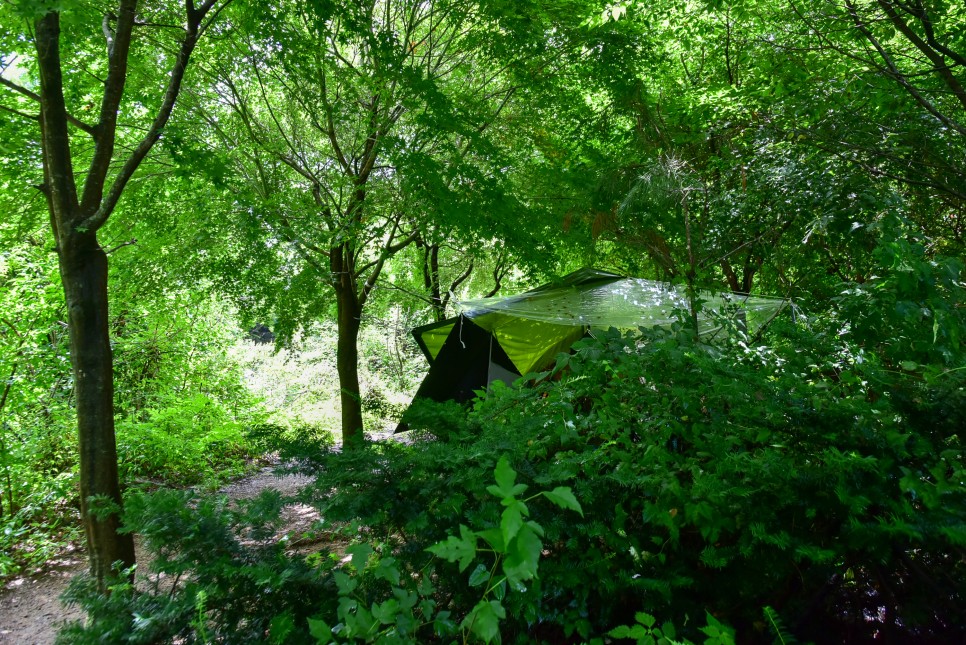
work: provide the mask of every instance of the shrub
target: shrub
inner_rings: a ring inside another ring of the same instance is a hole
[[[123,622],[126,635],[137,631],[136,615],[167,626],[150,637],[165,640],[274,638],[278,642],[447,640],[464,628],[480,637],[513,642],[603,642],[604,638],[730,640],[733,632],[741,642],[787,641],[963,640],[966,579],[966,477],[960,432],[966,415],[966,394],[960,372],[948,371],[928,381],[817,327],[809,335],[790,327],[770,339],[773,347],[753,347],[738,336],[718,346],[704,345],[679,330],[599,335],[558,358],[553,374],[531,375],[532,387],[497,387],[466,416],[449,405],[423,411],[421,435],[411,445],[385,441],[355,451],[335,452],[330,442],[265,429],[262,441],[282,436],[284,452],[317,479],[300,497],[320,508],[325,526],[340,526],[363,543],[346,549],[351,565],[327,550],[305,557],[285,555],[282,543],[269,540],[282,500],[268,496],[237,512],[220,503],[167,495],[156,506],[129,504],[132,529],[152,535],[164,571],[188,581],[168,599],[140,594],[85,601],[97,612],[92,631]],[[495,537],[531,521],[539,541],[539,573],[511,579]],[[518,484],[533,490],[571,490],[584,515],[523,498]],[[489,603],[483,632],[474,632],[472,617],[482,601]],[[514,520],[506,517],[518,502],[527,508]],[[492,556],[475,548],[487,543]],[[706,627],[695,623],[708,612]]]
[[[586,639],[632,620],[641,609],[667,617],[680,626],[707,610],[737,628],[741,640],[768,639],[761,608],[772,606],[792,632],[809,639],[836,641],[872,638],[876,633],[908,638],[961,636],[966,578],[966,499],[960,430],[966,405],[963,387],[949,379],[925,388],[919,379],[878,367],[875,357],[830,337],[798,335],[778,342],[776,349],[755,348],[737,340],[720,348],[702,345],[684,334],[655,330],[634,338],[613,333],[579,343],[574,354],[559,357],[554,379],[529,388],[497,388],[463,423],[437,419],[427,427],[440,439],[407,446],[385,444],[366,452],[330,455],[319,475],[314,500],[329,520],[355,520],[398,549],[396,555],[415,571],[426,564],[424,550],[463,523],[478,525],[495,513],[483,484],[498,455],[508,454],[524,482],[538,487],[569,485],[586,510],[582,520],[536,509],[532,519],[545,528],[545,556],[538,579],[508,609],[503,634],[517,638]],[[439,584],[461,606],[465,590],[441,568]]]
[[[182,396],[165,396],[157,408],[150,408],[141,413],[142,420],[127,417],[118,423],[118,452],[122,479],[127,482],[150,480],[176,485],[192,485],[208,481],[212,483],[222,482],[243,472],[252,451],[243,425],[222,401],[215,400],[204,394],[196,393]]]
[[[536,576],[542,548],[542,527],[529,519],[528,503],[539,498],[580,514],[581,508],[568,489],[560,487],[523,498],[528,486],[516,483],[516,475],[504,456],[493,471],[496,482],[487,489],[503,507],[497,526],[476,531],[461,525],[458,533],[426,550],[459,566],[460,573],[479,560],[468,581],[477,599],[473,605],[440,607],[431,569],[416,576],[402,576],[394,558],[361,542],[345,549],[349,556],[336,568],[337,558],[318,553],[308,557],[290,557],[283,552],[286,541],[275,539],[284,498],[270,491],[233,509],[224,497],[198,498],[194,493],[167,490],[131,498],[125,512],[126,530],[138,530],[153,555],[154,585],[142,591],[123,578],[101,595],[89,578],[75,579],[66,600],[82,605],[90,616],[86,624],[70,624],[60,632],[58,642],[261,642],[267,638],[275,643],[329,642],[424,642],[427,637],[462,635],[464,642],[471,635],[488,642],[499,639],[499,621],[506,616],[502,601]]]
[[[58,642],[77,643],[233,642],[238,643],[262,642],[271,629],[273,616],[285,612],[302,620],[318,610],[319,603],[333,592],[331,581],[303,559],[285,557],[285,543],[274,539],[283,502],[278,492],[264,492],[261,496],[232,506],[224,496],[202,497],[191,491],[162,490],[149,494],[134,494],[126,501],[125,527],[140,534],[146,549],[153,553],[153,584],[141,591],[125,579],[112,586],[109,595],[99,594],[92,580],[85,576],[74,580],[64,599],[84,607],[89,617],[85,625],[70,624],[59,633]]]

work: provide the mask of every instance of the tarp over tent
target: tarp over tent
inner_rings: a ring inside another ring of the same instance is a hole
[[[518,295],[460,302],[461,315],[447,320],[416,328],[411,332],[430,364],[429,373],[416,394],[416,398],[463,401],[472,398],[475,390],[484,389],[496,379],[510,382],[521,375],[544,368],[585,334],[608,329],[635,330],[641,327],[668,326],[680,319],[679,311],[689,311],[689,300],[683,287],[585,268],[568,275],[561,280]],[[788,303],[784,299],[720,293],[702,292],[697,295],[702,302],[698,317],[698,332],[703,338],[711,337],[731,320],[753,333]]]

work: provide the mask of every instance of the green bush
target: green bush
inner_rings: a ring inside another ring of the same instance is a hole
[[[169,396],[159,399],[157,408],[150,408],[142,412],[143,421],[129,418],[120,421],[117,428],[119,461],[122,479],[130,483],[148,480],[175,485],[195,485],[207,480],[211,483],[223,482],[244,472],[253,451],[245,431],[245,425],[221,402],[199,392],[181,397]]]
[[[70,624],[61,631],[58,641],[74,643],[114,642],[261,642],[267,638],[276,643],[330,642],[422,642],[428,636],[473,636],[488,642],[499,639],[499,622],[506,615],[501,601],[536,576],[542,548],[542,528],[529,519],[528,503],[540,499],[570,511],[582,512],[569,489],[561,487],[522,498],[529,487],[516,483],[516,474],[505,457],[498,462],[489,492],[504,507],[497,526],[477,531],[460,525],[459,534],[426,549],[440,558],[458,563],[461,574],[471,563],[480,562],[469,576],[468,588],[475,588],[476,603],[466,606],[440,609],[431,569],[416,576],[402,576],[394,558],[360,542],[344,549],[350,555],[337,567],[338,556],[316,553],[309,557],[289,557],[284,551],[286,540],[274,539],[284,501],[277,492],[266,492],[233,508],[224,497],[198,498],[194,493],[165,490],[130,498],[125,513],[126,530],[137,530],[153,555],[154,585],[143,592],[122,578],[104,595],[85,576],[74,581],[66,599],[84,606],[90,619],[84,624]]]
[[[115,406],[123,486],[149,481],[178,484],[217,483],[242,471],[252,450],[243,430],[262,421],[261,407],[244,386],[240,366],[226,354],[240,334],[224,307],[206,295],[177,290],[142,292],[138,281],[125,281],[112,274],[112,293],[123,296],[112,300],[111,333],[115,363]],[[37,234],[0,251],[0,576],[11,575],[27,567],[43,566],[45,560],[79,536],[76,426],[63,294],[48,233]]]
[[[440,439],[405,446],[386,444],[366,452],[330,455],[318,477],[314,500],[329,521],[358,521],[377,538],[394,544],[397,556],[415,571],[425,565],[425,549],[461,524],[484,525],[495,512],[484,485],[498,454],[509,454],[523,481],[540,487],[569,485],[586,510],[583,520],[535,510],[532,518],[547,532],[540,578],[508,606],[504,634],[521,640],[591,638],[618,624],[628,624],[642,610],[670,618],[678,626],[707,610],[738,629],[739,640],[769,639],[761,609],[772,606],[791,631],[803,638],[834,642],[883,634],[906,638],[961,636],[966,584],[966,495],[961,433],[966,406],[962,381],[925,386],[919,378],[878,367],[876,357],[833,337],[792,331],[771,350],[735,341],[723,347],[705,346],[680,333],[654,330],[636,338],[612,334],[582,343],[558,360],[554,378],[530,388],[497,388],[465,421],[442,429],[440,419],[428,426]],[[439,583],[459,606],[469,601],[456,579],[439,570]]]
[[[88,632],[133,638],[140,625],[167,625],[150,638],[169,641],[273,639],[277,642],[443,640],[473,634],[512,642],[604,642],[607,638],[741,641],[862,642],[872,640],[956,642],[966,639],[966,467],[961,436],[966,423],[966,372],[958,368],[954,324],[960,314],[944,269],[942,290],[911,284],[898,300],[896,288],[867,287],[867,304],[897,331],[892,337],[866,309],[845,309],[807,329],[775,323],[762,347],[736,333],[714,346],[700,343],[682,329],[600,334],[559,357],[552,373],[527,376],[527,387],[496,387],[468,413],[455,405],[427,406],[410,423],[419,430],[412,444],[385,442],[339,453],[326,435],[261,425],[251,438],[317,478],[299,498],[321,510],[324,527],[341,527],[357,544],[346,548],[349,564],[338,548],[304,556],[284,554],[283,543],[268,539],[282,501],[268,497],[242,511],[188,497],[130,506],[132,530],[159,535],[154,547],[182,586],[174,594],[131,594],[84,600],[97,618]],[[518,501],[527,507],[517,520],[539,526],[539,572],[513,581],[502,567],[498,545],[486,540],[520,523],[505,517]],[[583,516],[519,496],[493,494],[493,473],[516,473],[501,489],[571,490]],[[946,312],[931,334],[919,328],[923,313],[908,301]],[[488,604],[483,634],[466,622],[483,600]],[[470,549],[486,542],[493,554]],[[881,279],[900,281],[903,269]]]
[[[304,623],[328,597],[335,597],[334,586],[325,572],[333,563],[323,567],[311,565],[303,558],[285,557],[286,543],[273,539],[283,502],[278,493],[266,491],[260,497],[231,504],[224,496],[202,497],[191,491],[162,490],[149,494],[134,494],[126,500],[125,527],[140,534],[146,549],[153,554],[153,581],[147,590],[138,590],[125,578],[114,584],[107,595],[101,595],[87,575],[74,580],[64,599],[85,608],[89,618],[85,624],[69,624],[59,634],[58,643],[93,643],[116,642],[139,643],[177,642],[186,643],[208,642],[263,643],[277,614],[286,613]]]

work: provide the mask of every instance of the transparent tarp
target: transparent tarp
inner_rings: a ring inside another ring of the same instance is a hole
[[[568,275],[559,285],[549,285],[515,296],[464,301],[459,303],[463,314],[494,335],[522,374],[541,368],[589,330],[614,328],[632,330],[640,327],[669,326],[690,310],[688,297],[683,287],[642,279],[628,278],[589,269]],[[730,320],[752,333],[776,315],[788,302],[779,298],[743,296],[725,293],[699,292],[698,331],[703,336],[712,336]],[[424,337],[424,341],[434,356],[443,339]],[[439,336],[444,330],[440,329],[431,336]]]

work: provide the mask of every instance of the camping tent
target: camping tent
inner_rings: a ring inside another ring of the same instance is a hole
[[[465,401],[497,379],[510,383],[522,375],[545,368],[563,351],[584,335],[611,328],[636,330],[641,327],[668,326],[680,319],[680,311],[689,311],[689,301],[685,288],[585,268],[568,275],[560,281],[514,296],[462,301],[460,315],[444,321],[416,328],[411,332],[430,364],[429,372],[416,394],[416,398]],[[770,319],[787,303],[781,299],[721,293],[700,292],[702,306],[698,316],[698,333],[705,338],[711,337],[731,321],[753,332]]]

